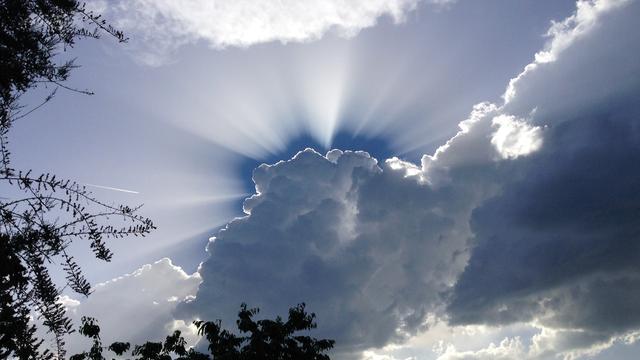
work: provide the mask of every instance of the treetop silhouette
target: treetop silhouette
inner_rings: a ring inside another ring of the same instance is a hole
[[[306,312],[305,303],[289,308],[289,313],[287,321],[279,317],[273,319],[254,320],[254,316],[260,311],[256,308],[249,309],[246,304],[242,304],[236,323],[238,331],[234,332],[222,328],[221,321],[194,321],[199,336],[208,342],[208,354],[202,353],[192,348],[186,349],[186,342],[178,330],[166,337],[164,342],[148,342],[134,347],[131,355],[138,360],[308,360],[331,360],[326,352],[333,348],[335,341],[325,339],[319,340],[298,332],[309,331],[316,328],[315,314]],[[90,350],[72,356],[69,360],[104,360],[103,350],[109,350],[117,356],[124,356],[130,349],[130,343],[115,342],[107,347],[103,347],[99,335],[100,330],[95,319],[83,317],[80,332],[94,341]]]

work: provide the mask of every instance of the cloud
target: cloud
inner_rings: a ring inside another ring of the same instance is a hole
[[[92,6],[114,20],[115,24],[131,33],[137,45],[149,44],[148,48],[142,49],[142,61],[152,64],[158,64],[164,55],[185,44],[203,41],[214,48],[237,47],[247,47],[252,45],[276,41],[284,43],[313,41],[319,39],[329,32],[345,37],[355,36],[362,29],[374,26],[382,16],[388,16],[396,23],[403,21],[406,14],[417,6],[422,0],[368,0],[346,1],[339,0],[323,1],[270,0],[266,1],[236,0],[220,0],[216,1],[200,0],[136,0],[132,1],[93,1]],[[430,0],[425,2],[440,6],[452,3],[456,0]]]
[[[640,328],[637,306],[640,299],[638,196],[640,173],[634,164],[640,163],[640,136],[637,125],[640,64],[630,54],[640,53],[635,20],[640,10],[637,1],[579,1],[575,15],[551,28],[549,46],[509,85],[504,104],[479,103],[456,135],[432,155],[423,156],[421,167],[398,159],[391,159],[380,166],[366,154],[334,151],[323,156],[308,149],[289,161],[258,168],[254,175],[257,194],[245,202],[246,217],[231,222],[208,247],[212,257],[201,266],[203,281],[196,299],[180,310],[205,318],[231,313],[242,300],[263,308],[269,313],[280,313],[293,302],[306,301],[319,314],[322,334],[339,339],[342,350],[356,351],[402,341],[427,327],[430,315],[448,319],[451,325],[477,324],[495,326],[522,323],[534,324],[539,331],[528,350],[513,338],[477,353],[450,351],[450,358],[481,358],[486,355],[516,358],[514,351],[535,358],[563,353],[566,358],[597,351]]]
[[[474,210],[471,220],[473,234],[469,263],[455,285],[447,312],[452,324],[488,324],[499,326],[516,322],[535,322],[544,329],[547,344],[554,343],[546,353],[564,353],[568,359],[579,353],[597,352],[618,338],[640,328],[637,305],[640,298],[640,277],[638,237],[640,230],[637,207],[640,173],[635,165],[640,161],[640,135],[637,124],[640,113],[638,102],[640,66],[632,58],[640,52],[635,20],[640,10],[639,4],[625,1],[580,1],[577,13],[556,30],[547,53],[554,54],[541,61],[540,57],[509,85],[511,94],[497,111],[508,116],[529,116],[529,126],[544,125],[543,144],[537,151],[495,167],[492,176],[483,179],[498,179],[499,191]],[[497,121],[493,114],[478,122]],[[484,174],[484,169],[472,173]]]
[[[488,347],[475,351],[458,351],[454,346],[450,345],[436,350],[439,355],[437,360],[509,360],[522,359],[526,357],[526,348],[522,343],[519,337],[514,338],[506,338],[498,344],[491,343]]]
[[[606,14],[627,4],[633,0],[578,0],[576,4],[577,9],[572,15],[559,22],[552,22],[552,26],[548,30],[547,35],[550,39],[545,49],[535,54],[535,61],[529,64],[525,67],[524,71],[510,81],[503,97],[507,104],[513,101],[519,91],[518,87],[528,85],[532,80],[522,80],[529,76],[532,72],[540,72],[537,68],[541,65],[557,61],[560,55],[569,48],[576,46],[576,42],[580,41],[587,36],[599,26],[603,18]],[[531,96],[521,95],[519,99],[526,99]]]
[[[426,326],[426,317],[441,302],[440,293],[450,287],[466,261],[464,254],[455,254],[463,247],[468,234],[458,219],[467,217],[469,213],[465,200],[451,201],[465,194],[436,193],[399,171],[392,171],[386,163],[381,167],[367,153],[332,151],[324,156],[308,148],[290,160],[271,165],[263,165],[254,171],[257,194],[246,200],[244,206],[247,216],[233,221],[214,238],[209,246],[210,258],[202,264],[200,271],[203,281],[194,300],[184,305],[181,310],[199,318],[221,318],[229,325],[241,302],[262,308],[264,315],[283,314],[289,306],[305,301],[317,315],[320,326],[316,335],[339,339],[340,351],[357,351],[404,339]]]
[[[165,258],[151,264],[147,264],[131,273],[94,286],[92,295],[87,298],[76,299],[66,296],[62,300],[67,308],[67,312],[75,325],[79,327],[81,316],[96,317],[101,328],[101,337],[106,344],[116,341],[128,341],[134,344],[140,344],[146,341],[157,341],[163,339],[174,330],[181,330],[187,340],[194,344],[196,337],[190,324],[174,319],[173,312],[177,304],[194,295],[201,280],[199,274],[188,275],[180,268],[173,265],[169,259]],[[87,350],[90,346],[86,340],[74,334],[68,341],[70,354]]]
[[[492,137],[491,142],[499,153],[504,158],[515,158],[526,155],[539,150],[542,145],[542,132],[540,127],[529,125],[526,121],[517,119],[513,116],[500,115],[496,117],[492,120],[492,124],[497,128]]]
[[[177,319],[206,318],[232,325],[240,302],[261,308],[265,317],[284,313],[289,306],[305,301],[318,316],[318,335],[337,339],[340,356],[359,355],[366,350],[400,343],[447,320],[451,330],[473,324],[500,329],[517,324],[529,327],[528,342],[511,335],[472,350],[445,344],[439,350],[440,359],[544,359],[558,356],[570,359],[597,353],[615,343],[635,341],[640,325],[640,220],[640,168],[640,105],[636,99],[640,91],[640,43],[637,28],[640,4],[627,0],[578,1],[576,13],[551,28],[548,46],[508,85],[503,104],[479,103],[460,125],[460,131],[433,154],[424,156],[419,166],[395,157],[380,164],[366,153],[334,150],[322,155],[308,148],[289,160],[257,168],[253,176],[257,192],[243,203],[246,215],[231,222],[213,238],[208,247],[210,258],[200,266],[198,296],[177,306]],[[199,280],[184,274],[177,277],[188,283],[179,298],[191,294]],[[148,329],[165,329],[171,320],[163,317]],[[376,351],[364,353],[370,358],[392,358]]]

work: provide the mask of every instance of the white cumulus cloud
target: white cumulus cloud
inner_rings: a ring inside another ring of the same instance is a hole
[[[283,43],[312,41],[320,38],[328,32],[334,32],[340,36],[349,37],[356,35],[360,30],[373,26],[378,22],[380,17],[387,16],[397,23],[403,21],[406,13],[412,10],[422,1],[440,6],[454,2],[455,0],[329,0],[320,1],[304,0],[271,0],[263,1],[241,0],[152,0],[102,1],[96,0],[91,5],[112,18],[115,24],[131,33],[135,42],[141,46],[145,43],[149,47],[142,50],[142,60],[151,64],[159,64],[166,52],[170,52],[185,44],[199,41],[203,41],[215,48],[234,47],[244,47],[267,42],[278,41]]]
[[[542,145],[542,129],[537,126],[531,126],[524,120],[517,119],[513,116],[501,115],[496,117],[492,120],[492,124],[497,128],[492,137],[491,142],[496,148],[503,158],[515,158],[529,154],[539,149]]]
[[[69,315],[75,325],[79,327],[81,316],[96,317],[101,328],[101,338],[106,345],[114,341],[127,341],[137,345],[148,341],[160,341],[175,330],[181,330],[186,339],[193,343],[197,340],[191,324],[174,318],[173,311],[178,303],[194,295],[201,280],[199,273],[190,275],[171,263],[170,259],[164,258],[152,264],[146,264],[133,272],[94,286],[92,296],[76,299],[64,296],[63,300]],[[90,345],[78,336],[74,334],[68,341],[70,354],[87,350]]]

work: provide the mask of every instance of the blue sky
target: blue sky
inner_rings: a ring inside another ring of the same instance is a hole
[[[53,172],[94,186],[96,196],[133,204],[144,203],[143,212],[159,226],[148,238],[113,241],[114,261],[96,265],[88,255],[79,257],[97,290],[89,300],[68,299],[70,311],[77,315],[119,306],[122,314],[144,314],[153,321],[128,335],[134,340],[162,335],[159,330],[182,328],[194,317],[225,317],[244,300],[260,306],[267,314],[281,312],[293,303],[306,300],[319,316],[321,333],[337,339],[336,358],[377,360],[416,359],[570,359],[593,355],[601,359],[632,359],[640,324],[634,302],[640,289],[635,205],[640,141],[637,130],[638,53],[637,2],[620,0],[576,1],[499,0],[328,2],[325,7],[309,2],[304,10],[290,2],[267,2],[263,9],[249,1],[223,2],[226,12],[198,1],[91,1],[131,38],[125,46],[106,39],[83,42],[69,52],[82,66],[73,73],[70,86],[95,91],[94,97],[60,91],[52,104],[17,123],[11,135],[15,167]],[[361,150],[369,153],[334,152],[330,149]],[[25,100],[37,103],[39,93]]]

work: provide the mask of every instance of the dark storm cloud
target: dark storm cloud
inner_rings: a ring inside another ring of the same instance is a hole
[[[449,309],[454,323],[504,323],[530,320],[542,312],[559,312],[551,317],[565,326],[597,328],[620,325],[620,331],[639,322],[638,311],[632,311],[640,299],[637,286],[625,286],[615,292],[602,292],[596,288],[611,287],[607,280],[634,285],[640,277],[640,166],[640,128],[637,123],[640,108],[629,103],[623,118],[604,113],[561,124],[546,133],[544,150],[505,167],[513,180],[504,185],[501,195],[488,201],[473,212],[472,223],[474,249],[467,268],[456,285],[454,300]],[[583,306],[585,314],[576,314]],[[564,314],[569,309],[573,315]]]
[[[592,32],[577,40],[552,63],[543,64],[518,79],[515,86],[516,96],[503,110],[521,114],[532,111],[532,122],[548,126],[544,131],[544,146],[538,151],[526,157],[503,163],[497,171],[503,179],[500,194],[474,210],[471,222],[474,234],[469,264],[455,286],[448,311],[452,324],[502,324],[535,320],[551,328],[580,330],[585,344],[606,341],[612,337],[640,327],[640,169],[640,64],[635,59],[640,52],[640,43],[636,21],[640,8],[637,2],[627,6],[623,11],[615,11],[599,17]]]

